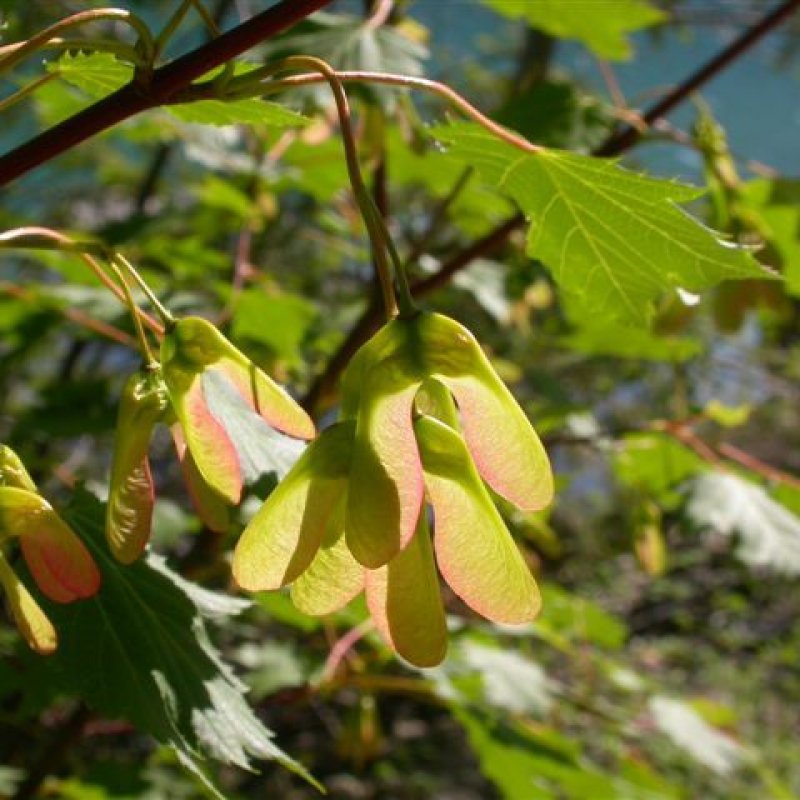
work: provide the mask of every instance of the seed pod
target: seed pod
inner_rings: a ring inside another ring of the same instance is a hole
[[[170,425],[170,429],[180,464],[183,477],[192,503],[198,515],[205,525],[211,530],[218,533],[224,533],[229,530],[231,518],[230,507],[224,498],[203,480],[192,455],[187,446],[180,425],[176,424]]]
[[[304,439],[312,438],[315,431],[313,423],[303,409],[281,388],[270,379],[236,348],[208,321],[195,317],[180,319],[166,335],[161,346],[164,375],[173,408],[183,430],[187,445],[203,480],[233,505],[239,501],[242,487],[241,469],[235,448],[223,426],[210,411],[203,392],[202,375],[209,370],[217,372],[230,382],[254,411],[273,427],[291,436]]]
[[[22,462],[13,450],[7,446],[0,444],[0,486],[10,486],[28,490],[38,494],[38,489],[26,469]]]
[[[159,372],[148,370],[131,375],[125,386],[119,408],[106,518],[106,537],[113,555],[122,563],[131,563],[141,555],[150,537],[155,494],[149,464],[148,451],[153,429],[164,417],[168,402],[166,387]]]
[[[33,650],[42,655],[48,655],[56,650],[58,642],[57,634],[52,624],[26,587],[8,564],[0,551],[0,583],[3,587],[15,624],[28,644]]]
[[[63,603],[92,596],[98,591],[101,581],[100,574],[91,556],[79,538],[56,513],[43,497],[28,490],[7,486],[0,488],[0,533],[18,538],[22,553],[34,579],[43,593],[52,600]]]
[[[251,591],[277,589],[292,582],[308,568],[320,547],[329,522],[346,488],[355,425],[351,422],[342,422],[328,428],[309,446],[246,527],[236,547],[233,564],[233,572],[238,586]]]
[[[344,534],[344,516],[346,499],[343,495],[330,518],[319,550],[307,570],[300,575],[291,585],[291,599],[295,606],[304,613],[314,616],[321,616],[337,612],[364,589],[364,569],[354,558],[347,547]]]
[[[548,457],[528,419],[497,375],[473,336],[459,323],[438,314],[422,313],[412,318],[392,320],[356,354],[345,378],[343,405],[347,413],[355,413],[357,423],[350,482],[360,490],[349,493],[345,527],[348,546],[358,561],[370,569],[386,564],[411,539],[422,507],[423,485],[421,464],[412,426],[413,402],[424,381],[434,380],[448,388],[458,406],[458,416],[468,448],[481,475],[496,492],[524,510],[538,510],[552,500],[553,484]]]
[[[480,478],[461,437],[449,427],[431,417],[422,417],[415,422],[415,430],[420,445],[426,486],[434,514],[434,544],[437,564],[445,580],[459,597],[481,615],[496,622],[513,624],[531,621],[538,613],[541,603],[538,587]]]
[[[433,667],[443,660],[447,647],[447,629],[426,515],[422,513],[414,536],[406,548],[379,570],[366,570],[366,598],[371,615],[380,634],[397,653],[411,663],[420,667]]]

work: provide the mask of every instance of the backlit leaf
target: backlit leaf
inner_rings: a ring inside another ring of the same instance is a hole
[[[529,25],[557,38],[577,39],[599,56],[612,59],[627,59],[633,53],[626,34],[656,24],[665,18],[664,13],[644,0],[594,0],[579,2],[570,0],[483,0],[484,3],[504,16],[514,19],[524,19]]]
[[[166,107],[171,114],[184,122],[220,126],[240,124],[263,125],[276,128],[304,126],[309,121],[306,117],[279,104],[255,98],[245,98],[231,101],[211,99],[176,105],[171,105]]]
[[[513,197],[530,220],[528,253],[546,264],[561,287],[589,314],[614,317],[629,324],[646,325],[652,315],[652,303],[660,294],[680,288],[697,293],[725,280],[771,276],[746,250],[724,242],[675,205],[698,198],[700,190],[673,182],[647,177],[622,169],[614,161],[553,150],[527,154],[468,122],[434,128],[434,135],[449,145],[448,154],[476,167],[486,181]]]

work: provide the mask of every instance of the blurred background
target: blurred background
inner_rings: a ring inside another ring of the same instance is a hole
[[[704,187],[690,212],[735,241],[760,247],[758,258],[785,280],[728,283],[699,297],[676,293],[660,299],[650,331],[580,315],[543,265],[526,257],[521,225],[457,269],[424,302],[471,328],[541,433],[558,475],[557,501],[547,512],[529,516],[502,509],[543,590],[544,610],[535,625],[511,630],[488,624],[446,595],[452,633],[448,659],[434,670],[414,670],[397,661],[369,628],[361,600],[323,621],[302,616],[283,593],[259,595],[245,612],[211,629],[215,645],[249,688],[248,700],[283,749],[310,769],[334,798],[481,800],[800,797],[800,427],[800,330],[796,308],[800,294],[800,16],[796,14],[689,98],[623,156],[625,166]],[[330,365],[374,292],[367,241],[351,197],[329,95],[318,88],[291,91],[276,99],[312,118],[303,129],[201,123],[150,111],[70,151],[1,191],[0,228],[35,225],[96,235],[126,253],[173,311],[212,318],[261,366],[285,383],[326,424],[335,417],[339,373]],[[255,62],[295,51],[318,55],[337,67],[430,76],[451,85],[495,119],[546,146],[590,153],[775,7],[760,0],[583,3],[587,24],[564,31],[525,16],[536,1],[418,0],[385,4],[339,2],[246,57]],[[53,252],[3,252],[0,261],[0,437],[21,454],[48,496],[64,503],[78,485],[104,498],[121,383],[138,364],[136,353],[73,318],[75,313],[128,332],[126,314],[76,258]],[[167,749],[101,710],[82,710],[81,725],[63,736],[79,704],[4,625],[0,640],[0,796],[14,797],[33,770],[44,771],[37,796],[78,799],[202,797],[203,792]],[[510,219],[514,205],[429,141],[425,127],[454,114],[438,99],[381,87],[352,87],[363,166],[416,281],[437,273]],[[154,546],[178,573],[211,589],[230,591],[229,556],[242,526],[286,464],[267,463],[227,537],[203,529],[188,501],[164,430],[152,446],[158,488]],[[47,51],[3,76],[4,96],[44,74],[52,76],[24,101],[3,112],[0,147],[4,152],[116,88],[130,73],[82,65],[80,54]],[[211,768],[226,797],[315,798],[316,791],[282,768],[264,762],[256,774],[229,767]],[[0,2],[5,43],[28,37],[57,18],[100,3]],[[206,0],[209,12],[225,30],[267,6],[255,0]],[[208,38],[199,16],[189,14],[170,42],[166,56],[182,54]],[[177,3],[125,2],[157,30]],[[85,35],[124,37],[125,30],[99,24]]]

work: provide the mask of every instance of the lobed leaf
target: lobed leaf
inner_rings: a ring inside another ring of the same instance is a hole
[[[425,484],[434,512],[434,542],[437,562],[444,578],[456,594],[481,615],[496,622],[512,624],[531,621],[538,613],[541,603],[538,587],[482,482],[461,437],[449,427],[431,417],[420,417],[415,423],[425,475]]]
[[[246,527],[236,547],[233,563],[233,573],[238,586],[251,591],[278,589],[292,582],[307,569],[320,547],[328,525],[346,486],[354,433],[354,423],[343,422],[326,429],[307,449]]]
[[[365,576],[365,588],[367,604],[377,629],[389,645],[403,658],[418,667],[432,667],[443,661],[447,648],[447,629],[426,515],[422,513],[419,518],[415,534],[408,545],[386,565],[376,570],[367,570]]]
[[[80,530],[103,571],[103,591],[81,604],[80,615],[47,603],[45,609],[62,635],[58,651],[46,662],[54,688],[74,693],[106,718],[127,720],[138,729],[177,749],[181,762],[204,780],[204,762],[209,758],[244,769],[252,769],[252,758],[275,760],[313,782],[302,766],[288,757],[274,742],[271,734],[247,705],[244,686],[209,639],[207,622],[222,623],[248,606],[246,602],[196,587],[167,568],[161,560],[151,554],[124,568],[111,558],[102,544],[103,510],[91,496],[79,492],[68,512],[70,521]]]
[[[531,221],[528,238],[528,253],[546,264],[561,287],[582,306],[584,313],[603,317],[614,317],[630,325],[645,326],[651,318],[653,301],[663,292],[680,288],[696,293],[729,279],[769,278],[771,274],[757,263],[749,250],[726,242],[675,205],[695,200],[702,191],[675,182],[647,177],[623,169],[614,161],[554,150],[525,153],[468,122],[436,127],[434,135],[449,145],[449,154],[475,167],[486,181],[512,196]]]

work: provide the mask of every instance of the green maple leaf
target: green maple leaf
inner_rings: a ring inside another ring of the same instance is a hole
[[[757,263],[749,251],[726,242],[675,205],[695,200],[702,192],[696,188],[623,170],[615,161],[553,150],[525,153],[470,123],[435,127],[432,135],[449,145],[448,155],[473,165],[486,181],[512,197],[531,221],[528,237],[528,253],[548,266],[558,284],[588,313],[598,317],[612,317],[629,324],[646,325],[652,314],[652,301],[665,291],[680,288],[696,293],[729,279],[767,278],[773,275]]]
[[[581,42],[600,57],[624,61],[633,54],[627,34],[663,21],[665,14],[642,0],[544,0],[483,0],[483,3],[502,15],[514,19],[523,19],[531,26],[557,38],[575,39]]]
[[[104,509],[90,494],[82,492],[64,515],[81,535],[102,571],[102,590],[94,597],[73,606],[55,604],[37,595],[59,632],[59,649],[44,662],[55,688],[80,696],[93,710],[112,718],[122,718],[176,749],[182,763],[220,797],[203,772],[207,759],[251,770],[251,758],[277,761],[314,783],[306,771],[273,743],[272,736],[248,706],[244,697],[246,690],[208,638],[207,621],[223,621],[245,609],[249,602],[208,591],[189,583],[167,568],[162,559],[151,555],[127,567],[116,562],[105,545],[103,534]]]

